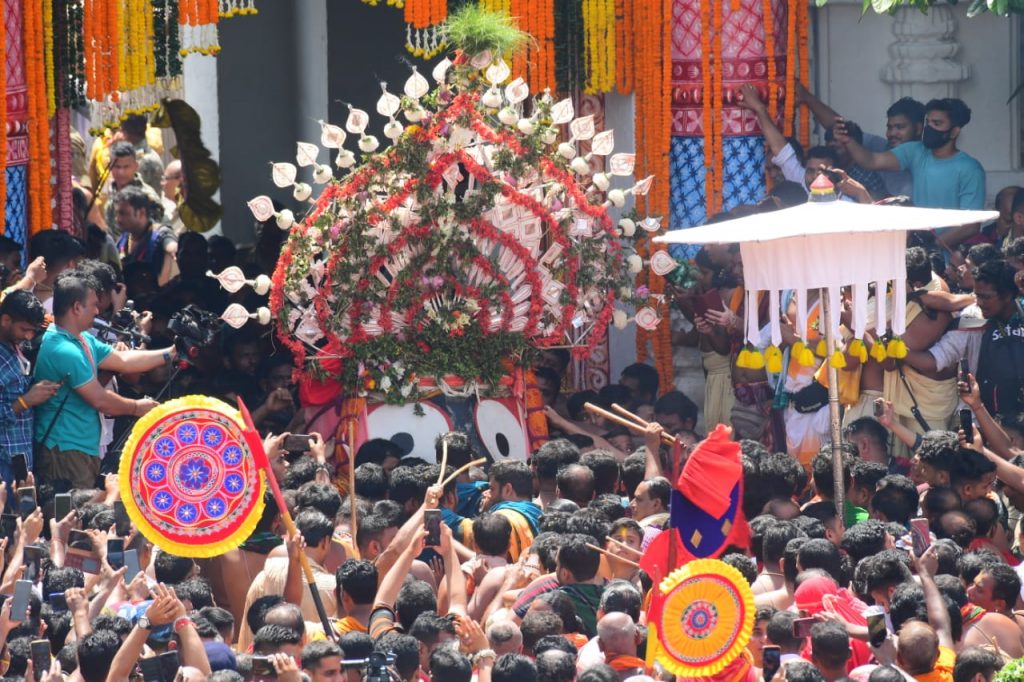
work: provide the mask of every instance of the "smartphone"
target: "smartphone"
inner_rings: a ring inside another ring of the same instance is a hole
[[[304,434],[291,434],[285,438],[283,445],[283,449],[291,453],[303,453],[310,450],[311,436]]]
[[[804,638],[809,637],[811,633],[811,629],[815,623],[819,622],[816,618],[812,617],[806,618],[798,618],[793,621],[793,636],[797,638]]]
[[[2,514],[0,517],[0,530],[2,530],[4,536],[13,539],[17,532],[17,515],[13,514]]]
[[[88,552],[93,552],[94,548],[91,537],[84,530],[72,529],[69,534],[68,546],[70,547]]]
[[[964,408],[959,411],[960,427],[964,432],[967,443],[973,443],[974,438],[973,419],[970,409]]]
[[[25,482],[28,478],[28,474],[27,459],[25,454],[16,454],[12,456],[11,461],[12,470],[15,482]]]
[[[124,542],[123,538],[109,538],[107,541],[107,562],[113,570],[118,570],[124,566]]]
[[[23,563],[25,567],[25,571],[23,577],[33,583],[37,582],[40,577],[42,559],[45,553],[42,547],[30,545],[24,548],[23,555]]]
[[[883,416],[885,411],[885,404],[883,398],[877,398],[873,403],[873,412],[875,417],[879,418]]]
[[[257,680],[269,678],[276,678],[277,673],[269,657],[267,656],[253,656],[251,660],[252,662],[252,671],[253,679]]]
[[[917,557],[921,557],[931,544],[929,523],[927,518],[913,518],[910,523],[910,527],[914,552]]]
[[[23,521],[34,512],[37,507],[36,489],[33,487],[23,487],[17,489],[18,505],[19,514]]]
[[[126,584],[131,582],[141,571],[137,550],[133,549],[125,550],[124,552],[123,560],[126,571],[124,578]]]
[[[872,606],[865,610],[864,615],[866,619],[869,632],[869,643],[874,647],[879,647],[885,642],[887,635],[887,628],[885,620],[885,613],[883,608],[879,606]]]
[[[10,617],[14,621],[22,621],[27,619],[28,612],[33,583],[28,580],[21,579],[16,582]]]
[[[116,531],[119,536],[123,538],[128,536],[130,532],[131,521],[128,515],[124,504],[119,500],[114,502],[115,522]]]
[[[177,650],[172,650],[161,654],[156,658],[159,662],[161,670],[161,679],[165,682],[171,682],[176,678],[180,665],[179,658],[179,654]]]
[[[50,642],[44,639],[42,640],[33,640],[30,645],[31,659],[33,664],[34,676],[34,682],[39,682],[48,672],[52,663],[51,656]]]
[[[763,664],[762,668],[764,682],[770,682],[776,675],[781,665],[781,654],[780,647],[775,645],[766,645],[762,647]]]
[[[429,509],[424,511],[424,526],[427,532],[425,543],[426,546],[439,546],[441,538],[441,511],[437,509]]]
[[[967,384],[968,388],[970,387],[969,378],[969,362],[965,359],[961,359],[959,365],[959,374],[958,381],[962,383]]]
[[[154,656],[153,657],[143,658],[139,660],[139,665],[143,682],[162,682],[161,675],[162,670],[159,659]]]
[[[67,493],[56,494],[54,498],[54,518],[59,521],[63,519],[69,514],[71,513],[72,505],[71,495]]]
[[[47,601],[50,605],[52,610],[56,612],[68,611],[68,607],[65,594],[62,592],[57,592],[55,593],[50,593],[47,598]]]

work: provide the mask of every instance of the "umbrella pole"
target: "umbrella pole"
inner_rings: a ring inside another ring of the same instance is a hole
[[[834,501],[841,524],[845,517],[844,512],[845,482],[842,452],[842,443],[841,422],[839,404],[839,383],[838,370],[830,365],[831,353],[836,349],[835,340],[832,336],[832,314],[827,289],[822,288],[819,293],[822,308],[827,354],[825,360],[827,364],[829,403],[830,433],[832,444],[833,466],[833,477],[835,490]]]

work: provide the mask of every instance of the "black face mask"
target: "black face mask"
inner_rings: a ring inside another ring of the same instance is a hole
[[[926,124],[923,129],[922,142],[925,147],[933,150],[939,148],[949,141],[950,137],[950,131],[940,131]]]

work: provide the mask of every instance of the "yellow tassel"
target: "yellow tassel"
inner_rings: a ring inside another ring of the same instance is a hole
[[[832,353],[829,362],[831,367],[835,369],[844,369],[847,365],[846,360],[844,355],[841,351],[837,350]]]
[[[769,373],[778,374],[782,372],[782,359],[781,354],[777,356],[775,355],[766,358],[766,369]]]
[[[860,348],[858,349],[857,358],[861,364],[866,364],[868,359],[868,353],[865,345],[861,344]]]
[[[801,341],[796,341],[791,348],[791,357],[798,359],[806,348],[805,344]]]
[[[890,341],[887,348],[887,353],[895,359],[904,359],[908,354],[908,350],[904,341],[900,338],[897,338]]]
[[[807,367],[811,367],[815,365],[815,356],[810,349],[805,347],[799,356],[798,361],[801,366]]]
[[[881,363],[887,359],[887,352],[884,344],[876,342],[872,347],[870,355],[876,362]]]
[[[815,351],[815,354],[820,357],[825,358],[828,352],[826,344],[824,339],[820,339],[817,344]]]
[[[851,355],[856,356],[860,356],[861,352],[865,347],[865,345],[861,339],[857,339],[855,338],[849,343],[848,347],[848,351]]]
[[[750,351],[748,369],[757,370],[764,369],[765,365],[765,359],[763,354],[759,351],[755,350]]]
[[[751,352],[745,348],[739,352],[736,362],[736,367],[744,369],[751,369]]]

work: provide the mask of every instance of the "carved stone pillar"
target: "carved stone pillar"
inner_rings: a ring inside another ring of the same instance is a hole
[[[889,46],[890,62],[881,70],[881,80],[891,85],[893,101],[905,96],[910,96],[924,102],[934,98],[957,97],[959,84],[970,77],[970,67],[956,60],[961,47],[956,38],[956,19],[951,8],[944,5],[935,5],[925,14],[916,9],[904,8],[897,10],[891,29],[896,40]]]

